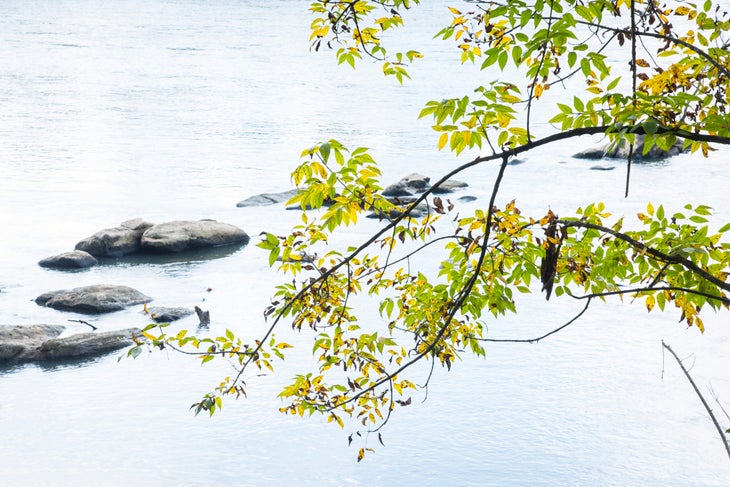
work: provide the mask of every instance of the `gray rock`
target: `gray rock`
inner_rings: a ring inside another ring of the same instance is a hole
[[[286,202],[296,195],[297,195],[299,190],[296,189],[278,193],[263,193],[249,197],[237,203],[236,207],[252,207],[263,206]]]
[[[623,140],[613,146],[609,143],[597,148],[591,148],[572,155],[576,158],[593,160],[605,158],[624,159],[628,158],[630,145],[627,141]],[[683,142],[679,139],[668,151],[661,149],[655,145],[651,148],[647,154],[643,154],[644,142],[642,135],[637,135],[632,158],[635,160],[651,160],[662,159],[682,153],[682,146]]]
[[[410,196],[420,193],[427,189],[429,185],[430,178],[426,176],[417,173],[413,173],[388,186],[383,190],[382,194],[387,197]]]
[[[193,310],[188,308],[180,307],[149,307],[148,310],[149,315],[156,323],[167,323],[175,321],[189,315],[193,314]]]
[[[118,227],[102,230],[81,241],[76,244],[75,249],[85,251],[95,257],[119,257],[140,250],[140,240],[143,233],[149,228],[154,225],[139,218],[138,218],[123,222]]]
[[[388,197],[392,197],[413,196],[414,194],[408,187],[403,184],[399,182],[388,186],[383,190],[382,195]]]
[[[179,252],[187,249],[211,247],[236,244],[244,245],[248,243],[249,237],[244,231],[236,226],[211,220],[200,220],[198,221],[176,221],[155,225],[145,231],[141,240],[142,250],[154,252]]]
[[[35,301],[39,305],[61,310],[65,310],[96,314],[117,311],[129,306],[150,302],[153,299],[128,286],[110,285],[93,285],[67,290],[61,290],[45,293],[37,297]]]
[[[605,146],[589,148],[579,152],[573,155],[574,158],[580,159],[595,160],[602,159],[606,153],[607,145],[603,145]]]
[[[403,184],[407,187],[421,192],[428,188],[430,179],[429,177],[417,173],[413,173],[403,178],[398,182]]]
[[[140,329],[132,328],[118,331],[81,333],[61,338],[57,338],[66,328],[60,325],[2,325],[0,329],[0,363],[20,363],[24,362],[82,358],[101,354],[131,345],[133,341],[131,335],[140,333]]]
[[[443,183],[437,187],[433,188],[433,194],[443,194],[452,193],[458,189],[468,187],[468,183],[462,181],[454,180],[448,180]]]
[[[397,207],[387,212],[372,212],[367,215],[367,218],[376,219],[394,220],[404,214],[408,204],[405,204]],[[420,202],[410,213],[411,218],[423,218],[429,211],[428,205],[424,202]]]
[[[98,264],[97,259],[87,252],[82,250],[69,251],[55,256],[49,257],[38,262],[38,265],[45,268],[62,269],[76,269],[92,267]]]
[[[477,200],[477,197],[470,195],[466,195],[458,198],[458,201],[463,202],[472,202]]]
[[[120,349],[133,344],[132,335],[141,333],[137,327],[122,330],[105,332],[93,332],[81,333],[66,337],[49,339],[40,346],[38,359],[49,360],[72,359],[97,355]]]
[[[29,355],[35,354],[37,349],[46,341],[58,337],[66,328],[60,325],[53,325],[37,324],[35,325],[0,325],[0,363],[22,360]]]

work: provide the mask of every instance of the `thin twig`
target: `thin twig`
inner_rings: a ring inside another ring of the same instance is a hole
[[[83,320],[76,320],[70,319],[67,321],[72,322],[76,322],[87,325],[87,326],[91,327],[94,331],[98,329],[98,328],[90,323]]]
[[[569,321],[557,328],[539,337],[530,339],[499,339],[481,338],[471,337],[478,341],[497,343],[536,343],[564,329],[579,319],[587,310],[591,302],[591,298],[589,298],[581,311]]]
[[[665,349],[669,351],[676,361],[683,372],[699,398],[718,432],[728,455],[730,458],[730,441],[726,435],[708,404],[692,378],[680,359],[671,347],[662,340],[662,344]]]

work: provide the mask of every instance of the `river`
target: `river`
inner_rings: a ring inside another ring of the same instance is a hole
[[[455,67],[444,76],[442,63],[451,53],[445,44],[431,40],[446,2],[427,2],[403,40],[425,45],[427,56],[403,86],[382,77],[378,66],[365,62],[356,70],[337,66],[333,54],[308,51],[308,3],[294,0],[147,0],[4,0],[0,6],[0,219],[0,324],[60,323],[75,332],[87,330],[71,319],[93,320],[102,330],[147,324],[138,308],[96,318],[40,308],[31,300],[45,291],[98,283],[128,284],[167,306],[201,306],[211,311],[211,332],[222,333],[227,327],[249,338],[264,329],[262,314],[278,277],[268,267],[266,254],[252,245],[222,259],[152,264],[128,262],[71,273],[38,268],[39,259],[72,249],[77,240],[136,216],[155,222],[206,217],[238,225],[255,238],[261,231],[284,232],[298,217],[280,206],[236,209],[236,202],[256,193],[286,190],[302,149],[329,137],[372,148],[388,183],[416,170],[437,179],[456,163],[452,155],[435,151],[436,139],[427,122],[415,118],[427,100],[462,94],[463,83],[479,80],[474,69]],[[708,385],[730,407],[730,337],[727,314],[707,314],[705,335],[678,323],[676,313],[651,313],[627,301],[594,306],[582,321],[538,345],[491,345],[485,359],[467,358],[448,372],[436,371],[425,399],[399,412],[384,430],[384,444],[359,464],[342,431],[318,418],[303,420],[278,414],[277,389],[307,360],[306,348],[296,353],[271,377],[250,378],[247,399],[227,402],[215,417],[195,417],[187,408],[227,373],[223,365],[205,365],[165,352],[118,361],[118,353],[78,364],[10,367],[0,371],[0,482],[4,485],[640,485],[728,485],[730,462],[702,406],[672,359],[661,352],[662,338],[693,364],[692,373],[709,397]],[[549,207],[561,214],[590,201],[604,201],[617,213],[636,214],[650,201],[678,210],[685,202],[710,204],[721,222],[730,221],[726,148],[704,158],[684,154],[661,163],[634,166],[631,195],[623,199],[624,164],[611,171],[595,171],[570,155],[599,141],[588,137],[537,151],[508,169],[500,197],[538,214]],[[519,316],[497,321],[489,331],[501,336],[533,337],[568,320],[580,305],[535,296],[522,301]],[[466,209],[483,204],[496,168],[479,166],[460,176],[479,199]],[[353,243],[363,239],[378,223],[370,222],[346,235]],[[195,328],[192,316],[180,325]]]

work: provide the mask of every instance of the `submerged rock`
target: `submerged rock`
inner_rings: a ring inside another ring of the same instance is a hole
[[[296,189],[278,193],[263,193],[256,195],[250,197],[238,202],[236,206],[239,207],[251,207],[264,206],[286,202],[296,195],[300,191]]]
[[[58,255],[46,258],[38,262],[38,265],[45,268],[62,269],[79,269],[91,267],[97,265],[98,263],[97,259],[88,252],[81,250],[75,250],[70,252],[66,252]]]
[[[248,243],[249,237],[244,231],[236,226],[211,220],[201,220],[197,221],[173,221],[153,226],[144,232],[141,239],[141,246],[143,251],[158,252],[178,252],[188,249],[229,245],[237,244],[244,245]]]
[[[0,325],[0,363],[19,363],[37,361],[72,359],[88,357],[105,353],[131,345],[133,341],[132,336],[140,332],[139,329],[133,328],[118,331],[81,333],[61,338],[57,338],[66,328],[60,325],[39,325]]]
[[[35,301],[39,305],[61,310],[75,311],[85,313],[97,314],[118,311],[130,306],[146,303],[152,301],[151,297],[145,295],[130,287],[117,285],[94,285],[66,290],[61,290],[45,293],[37,297]]]
[[[140,241],[142,234],[154,224],[138,218],[123,222],[117,227],[102,230],[81,241],[76,244],[75,249],[85,251],[95,257],[119,257],[140,250]]]

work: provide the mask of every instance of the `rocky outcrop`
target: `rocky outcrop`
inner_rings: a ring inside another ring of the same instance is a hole
[[[211,247],[238,244],[243,245],[248,243],[249,237],[244,231],[236,226],[211,220],[200,220],[198,221],[174,221],[153,226],[144,232],[141,239],[141,247],[143,251],[158,252],[178,252],[189,249],[204,247]]]
[[[590,148],[573,155],[574,158],[594,160],[605,158],[620,159],[628,159],[630,145],[627,141],[623,140],[614,145],[610,143],[604,145],[600,147]],[[663,159],[682,153],[682,141],[678,140],[669,150],[662,149],[655,145],[651,148],[647,154],[643,154],[644,146],[644,139],[642,135],[637,135],[632,158],[634,160],[652,160]]]
[[[167,323],[175,321],[189,315],[193,314],[193,310],[188,308],[180,307],[148,307],[147,312],[154,321],[158,323]]]
[[[91,267],[98,264],[98,260],[88,252],[81,250],[75,250],[70,252],[66,252],[55,256],[49,257],[38,262],[38,265],[45,268],[60,269],[81,269]]]
[[[75,249],[84,251],[96,257],[118,257],[138,251],[141,245],[141,238],[143,233],[154,225],[151,223],[138,218],[126,221],[116,227],[102,230],[81,241],[76,244]]]
[[[139,329],[133,328],[118,331],[81,333],[66,337],[58,338],[65,329],[63,325],[0,325],[0,363],[21,363],[35,361],[74,359],[83,358],[102,354],[128,346],[133,343],[132,335],[139,333]]]
[[[61,310],[74,311],[84,313],[97,314],[118,311],[130,306],[146,303],[153,299],[128,286],[111,285],[94,285],[67,290],[61,290],[45,293],[37,297],[35,301],[39,305]]]
[[[249,197],[237,203],[236,207],[251,207],[264,206],[286,202],[299,193],[297,189],[278,193],[263,193]]]

